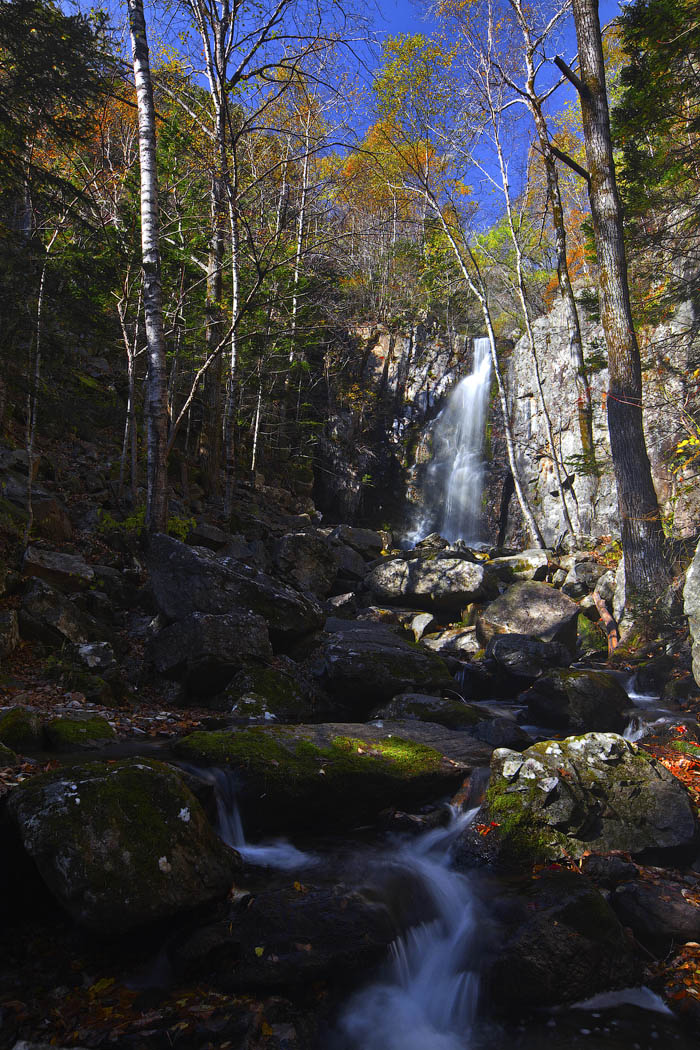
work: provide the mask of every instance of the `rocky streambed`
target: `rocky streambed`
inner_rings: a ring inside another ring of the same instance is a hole
[[[265,1048],[269,1050],[459,1050],[466,1047],[621,1046],[690,1045],[697,1034],[700,948],[700,827],[691,777],[698,723],[681,705],[695,688],[668,645],[645,660],[631,697],[622,659],[611,669],[596,602],[613,600],[614,574],[588,553],[476,551],[432,537],[412,551],[385,553],[386,536],[348,526],[288,528],[257,544],[209,528],[188,543],[159,535],[144,554],[105,567],[46,548],[30,549],[7,619],[5,658],[31,644],[81,670],[86,689],[56,711],[10,687],[0,723],[7,789],[0,810],[3,971],[0,986],[0,1047],[65,1046]],[[137,692],[159,697],[159,744],[144,746]],[[686,763],[684,781],[670,772],[669,754]]]

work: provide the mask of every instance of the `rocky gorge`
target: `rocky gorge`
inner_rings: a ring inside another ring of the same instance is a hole
[[[687,633],[669,627],[662,641],[609,651],[596,600],[612,601],[615,551],[478,549],[431,534],[411,550],[396,548],[391,534],[349,525],[316,525],[301,507],[239,485],[236,528],[202,518],[184,538],[158,534],[143,545],[129,532],[97,530],[84,502],[71,507],[69,541],[38,537],[4,579],[0,729],[3,946],[0,1041],[2,1048],[52,1046],[297,1048],[541,1046],[545,1036],[588,1046],[651,1045],[661,1037],[689,1047],[698,1019],[695,973],[700,917],[697,694]]]

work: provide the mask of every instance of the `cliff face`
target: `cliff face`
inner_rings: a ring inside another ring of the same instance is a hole
[[[608,382],[604,336],[593,297],[585,291],[578,294],[585,359],[588,366],[594,413],[595,470],[587,469],[582,453],[577,396],[569,350],[569,341],[560,301],[534,325],[540,379],[560,460],[565,465],[565,488],[571,520],[579,534],[599,536],[619,534],[616,494],[609,447],[605,401]],[[684,424],[698,404],[698,378],[693,374],[700,365],[700,324],[691,303],[683,303],[666,323],[647,333],[641,343],[644,386],[644,423],[653,474],[662,510],[678,535],[685,536],[696,533],[700,516],[700,491],[694,480],[700,465],[691,463],[685,470],[674,472],[674,452],[678,442],[689,435]],[[507,383],[510,394],[511,416],[518,452],[518,462],[532,506],[548,543],[553,543],[566,531],[536,378],[536,367],[525,338],[517,343],[507,365]],[[519,510],[512,501],[506,534],[511,537],[518,533]]]

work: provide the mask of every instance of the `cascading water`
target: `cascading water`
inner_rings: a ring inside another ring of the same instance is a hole
[[[482,337],[474,340],[474,360],[472,372],[461,379],[450,395],[446,405],[435,423],[432,437],[434,456],[429,468],[425,487],[423,520],[410,537],[414,542],[436,528],[448,541],[463,540],[470,544],[482,540],[482,499],[484,475],[483,448],[490,389],[491,363],[489,338]]]
[[[472,821],[477,810],[453,814],[449,826],[431,831],[399,849],[392,861],[420,879],[435,914],[432,920],[412,927],[394,942],[388,975],[383,980],[357,994],[347,1008],[340,1022],[340,1038],[344,1050],[465,1050],[476,1013],[478,978],[473,967],[477,926],[471,889],[466,879],[449,868],[451,846],[462,830]]]

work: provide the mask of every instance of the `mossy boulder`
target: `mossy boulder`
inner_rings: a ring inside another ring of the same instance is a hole
[[[447,699],[416,693],[405,693],[395,696],[389,703],[378,708],[372,713],[372,719],[412,719],[439,724],[451,729],[466,729],[474,726],[485,717],[485,711],[457,699]]]
[[[258,726],[235,731],[196,732],[180,740],[175,747],[176,755],[192,764],[222,766],[239,772],[241,781],[240,797],[245,816],[267,827],[285,828],[291,826],[322,830],[359,825],[375,819],[380,811],[394,806],[409,809],[453,792],[461,783],[467,770],[462,763],[449,759],[431,747],[361,724],[330,724],[310,726]]]
[[[607,672],[594,670],[552,669],[547,674],[540,677],[523,697],[527,704],[530,719],[542,725],[582,732],[589,730],[605,732],[622,732],[628,723],[631,704],[626,692],[615,677]]]
[[[565,856],[579,857],[586,852],[628,851],[634,854],[650,853],[662,856],[691,856],[697,848],[700,830],[695,806],[683,784],[651,755],[614,733],[590,733],[582,736],[540,742],[519,753],[505,748],[494,751],[491,764],[491,779],[485,803],[488,819],[498,823],[498,835],[506,854],[527,860],[558,859]]]
[[[607,636],[600,622],[592,622],[585,614],[581,613],[578,618],[577,629],[578,648],[584,653],[607,656],[608,648]]]
[[[116,733],[105,718],[94,715],[86,718],[66,717],[54,718],[47,723],[44,729],[46,745],[52,751],[68,753],[76,751],[96,749],[107,745],[116,740]]]
[[[13,750],[20,752],[38,750],[42,747],[42,725],[40,717],[34,712],[22,706],[16,706],[0,715],[0,743]]]
[[[79,924],[101,936],[114,936],[224,896],[230,888],[238,862],[236,854],[223,845],[211,827],[198,801],[171,767],[155,761],[130,759],[112,763],[96,762],[34,777],[13,790],[7,801],[7,811],[19,834],[23,845],[50,891]]]
[[[217,698],[217,707],[230,711],[236,720],[250,723],[276,721],[280,723],[302,723],[320,721],[324,712],[323,699],[311,683],[304,680],[297,666],[291,659],[282,657],[276,661],[278,666],[246,668],[238,673],[221,696]]]
[[[554,871],[545,873],[529,885],[522,897],[511,909],[517,921],[500,940],[497,953],[486,974],[490,1000],[499,1011],[516,1012],[581,1000],[603,991],[636,983],[637,975],[632,948],[617,917],[603,897],[588,879],[574,872]]]

